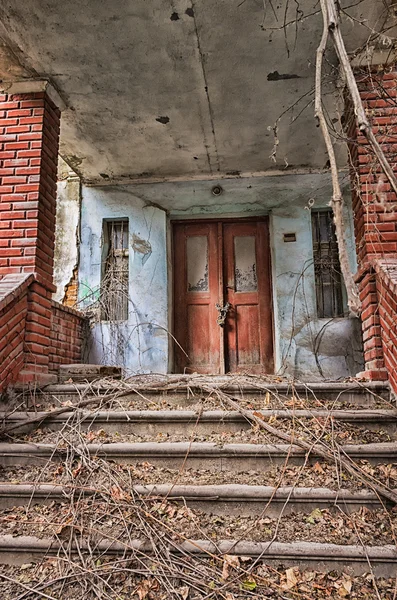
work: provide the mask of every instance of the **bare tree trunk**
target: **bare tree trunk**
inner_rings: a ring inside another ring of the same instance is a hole
[[[346,231],[343,214],[344,203],[339,181],[339,177],[335,154],[330,134],[327,125],[322,106],[322,72],[323,56],[325,51],[329,33],[329,26],[326,0],[320,0],[322,9],[324,26],[321,40],[317,50],[316,59],[315,94],[315,115],[319,122],[325,142],[330,163],[333,191],[333,195],[330,204],[333,210],[341,269],[345,283],[347,292],[349,308],[353,314],[359,315],[361,311],[361,305],[357,289],[350,266],[345,233]]]

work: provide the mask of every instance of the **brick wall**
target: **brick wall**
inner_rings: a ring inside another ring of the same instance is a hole
[[[27,93],[0,94],[0,335],[0,389],[12,381],[45,383],[54,378],[49,372],[63,362],[80,362],[82,323],[83,317],[76,311],[68,311],[52,302],[54,249],[56,209],[58,152],[60,124],[60,111],[52,100],[53,96],[47,82],[24,82],[24,88],[30,85],[47,91],[35,91]],[[5,295],[1,301],[1,288]],[[25,277],[30,277],[28,285]]]
[[[1,144],[0,159],[1,163],[0,176],[0,235],[1,243],[0,266],[0,275],[12,273],[37,273],[44,283],[52,284],[54,246],[58,144],[60,124],[60,112],[44,92],[39,93],[12,95],[0,95],[0,140]]]
[[[24,364],[24,340],[27,310],[28,310],[28,296],[29,286],[33,280],[33,275],[22,275],[21,274],[4,276],[0,282],[0,390],[5,388],[9,384],[15,382]]]
[[[33,363],[39,374],[43,366],[40,361],[42,356],[46,355],[50,373],[56,373],[59,365],[77,363],[81,362],[81,356],[83,340],[85,319],[81,313],[42,296],[37,290],[37,283],[33,274],[12,274],[3,276],[0,282],[0,392],[4,390],[9,384],[26,382],[26,363],[32,368]],[[42,323],[50,328],[50,336],[46,337],[40,334]],[[48,310],[50,311],[50,325],[47,324]],[[28,331],[30,343],[25,343]],[[35,353],[32,357],[32,348]]]
[[[391,377],[390,369],[391,361],[385,357],[383,328],[386,322],[381,315],[381,303],[384,297],[379,294],[379,275],[376,266],[378,260],[388,258],[392,260],[397,257],[397,198],[379,164],[366,138],[357,130],[356,121],[351,102],[346,101],[345,128],[350,141],[349,148],[352,166],[351,172],[353,204],[357,253],[360,268],[356,278],[362,304],[362,317],[365,369],[363,376],[372,379],[384,380]],[[395,173],[397,174],[397,69],[389,68],[381,70],[356,72],[356,78],[366,113],[376,137]]]
[[[365,371],[362,375],[369,379],[378,380],[387,380],[388,376],[384,360],[379,312],[379,306],[377,290],[376,273],[372,266],[367,266],[359,272],[357,279],[359,287],[360,298],[362,303],[362,312],[361,317],[362,325]]]
[[[374,269],[376,273],[376,285],[379,308],[379,316],[381,336],[385,365],[389,375],[389,380],[395,392],[397,393],[397,258],[395,259],[378,259],[373,261]]]
[[[26,94],[0,94],[0,277],[5,275],[35,273],[35,280],[31,285],[28,300],[28,312],[25,325],[25,361],[23,373],[19,375],[21,381],[45,381],[49,363],[49,346],[51,319],[51,295],[55,290],[53,283],[53,272],[57,179],[58,147],[60,123],[60,112],[45,91]]]
[[[354,190],[353,199],[353,208],[355,215],[355,229],[358,258],[361,266],[368,265],[373,257],[397,252],[397,198],[379,164],[366,138],[357,129],[352,106],[348,103],[346,130],[350,140],[350,151],[353,165],[352,180]],[[357,73],[356,77],[366,113],[376,137],[396,174],[397,172],[397,71],[391,72]]]
[[[60,364],[75,364],[81,362],[82,345],[83,337],[84,319],[78,311],[53,301],[52,306],[51,340],[50,344],[49,363],[49,371],[56,372]]]

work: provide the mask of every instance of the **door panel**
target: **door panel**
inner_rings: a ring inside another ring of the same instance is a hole
[[[175,344],[175,367],[177,372],[219,373],[241,371],[260,373],[273,373],[273,354],[269,243],[267,221],[255,221],[174,223],[174,323],[175,337],[188,356]],[[224,327],[217,325],[218,312],[215,304],[231,304]]]
[[[203,304],[191,304],[187,306],[187,334],[188,341],[187,346],[188,353],[192,360],[194,365],[198,368],[205,367],[210,364],[210,349],[208,341],[211,334],[210,330],[211,326],[209,319],[209,313],[208,306]]]
[[[174,285],[175,299],[174,324],[175,336],[182,349],[175,344],[175,366],[177,372],[219,373],[222,371],[220,362],[221,354],[220,350],[221,344],[219,328],[216,324],[217,312],[215,305],[218,301],[220,280],[218,253],[218,226],[216,222],[210,223],[179,224],[174,225]]]
[[[256,365],[260,363],[260,346],[258,305],[237,305],[235,309],[236,313],[235,318],[236,325],[237,351],[236,362],[240,368],[246,366],[248,369],[252,364]]]
[[[267,221],[256,222],[243,222],[225,223],[223,229],[225,277],[225,300],[231,304],[232,308],[229,314],[225,328],[226,342],[226,371],[246,371],[258,373],[273,372],[272,323],[269,250]]]

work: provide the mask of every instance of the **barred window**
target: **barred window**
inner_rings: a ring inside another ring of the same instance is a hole
[[[129,278],[128,223],[128,219],[110,220],[103,221],[103,250],[102,273],[101,292],[100,296],[101,306],[101,319],[109,321],[128,320],[128,288]]]
[[[338,246],[336,236],[332,210],[312,211],[313,258],[314,259],[315,281],[317,308],[317,316],[320,318],[327,318],[344,316],[343,280],[341,272],[338,251]]]

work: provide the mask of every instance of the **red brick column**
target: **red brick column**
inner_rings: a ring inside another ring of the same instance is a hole
[[[352,166],[352,188],[357,254],[360,267],[357,278],[362,306],[362,316],[365,370],[363,374],[367,378],[380,380],[387,379],[387,374],[382,343],[377,280],[377,275],[373,266],[377,259],[395,259],[397,255],[397,197],[380,167],[366,138],[358,131],[351,102],[346,103],[346,131],[350,141],[349,147]],[[382,70],[378,69],[368,72],[356,72],[356,78],[366,113],[378,141],[397,176],[397,68],[386,67]]]
[[[20,377],[20,381],[45,380],[44,374],[48,373],[51,318],[51,295],[55,289],[53,285],[53,271],[58,147],[60,123],[60,111],[44,91],[32,93],[0,95],[0,276],[17,273],[35,273],[35,281],[29,289],[25,336],[25,367]]]

